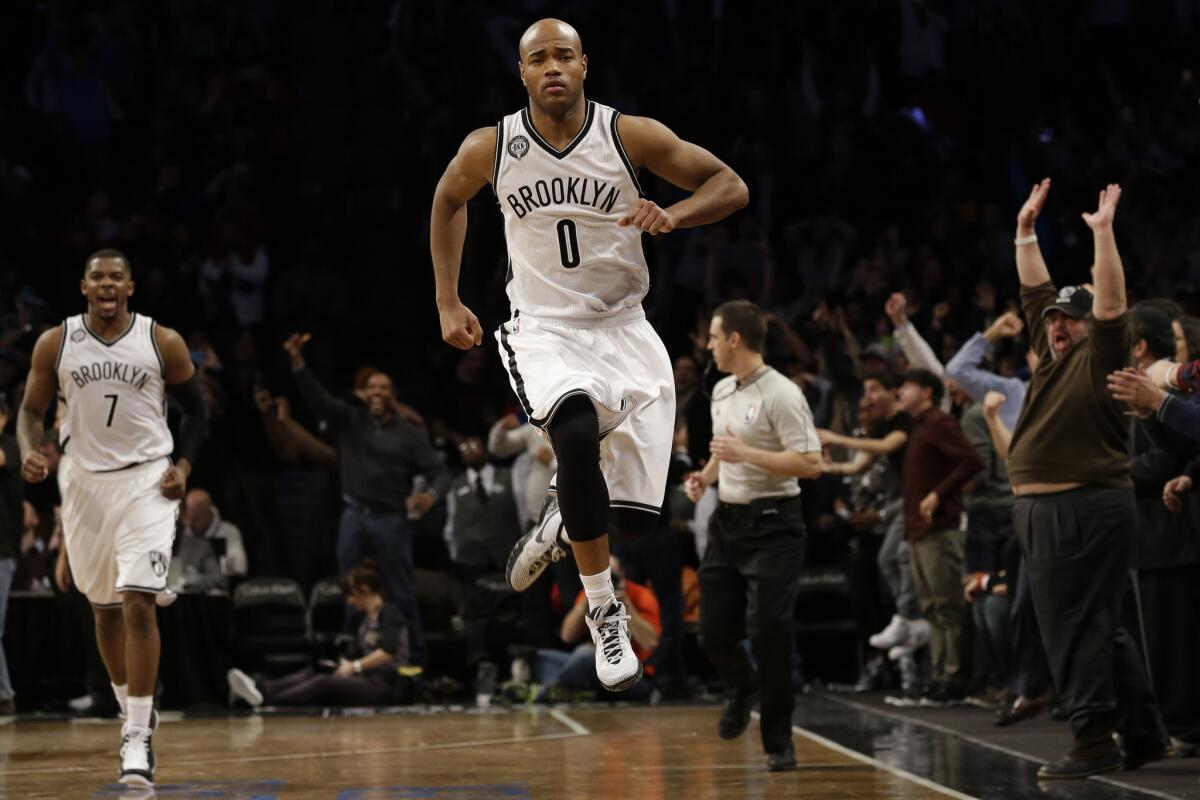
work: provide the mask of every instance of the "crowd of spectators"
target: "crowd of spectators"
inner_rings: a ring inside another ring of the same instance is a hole
[[[467,131],[495,122],[525,102],[516,69],[516,38],[546,3],[523,0],[501,13],[485,2],[234,3],[115,0],[83,6],[53,0],[0,10],[0,387],[16,400],[38,332],[81,310],[77,276],[88,253],[113,246],[129,255],[137,287],[131,306],[183,332],[210,406],[211,428],[191,481],[172,578],[176,590],[224,590],[244,576],[291,576],[307,587],[376,553],[388,599],[409,613],[410,657],[425,660],[420,614],[449,604],[462,625],[473,673],[507,672],[512,643],[528,647],[516,660],[545,665],[537,649],[560,648],[578,585],[553,579],[514,606],[493,579],[507,546],[538,516],[554,455],[522,418],[492,345],[461,353],[440,344],[428,257],[427,208],[439,173]],[[723,223],[645,240],[653,285],[645,309],[676,359],[678,476],[707,457],[706,338],[709,312],[725,299],[753,299],[768,315],[767,361],[803,387],[834,462],[855,434],[921,436],[891,422],[896,414],[939,405],[966,435],[960,472],[983,465],[961,500],[971,519],[1002,519],[1012,502],[990,431],[999,418],[1011,432],[1020,400],[986,400],[987,390],[1027,376],[1028,335],[1015,320],[1013,217],[1033,180],[1052,174],[1056,191],[1037,230],[1059,286],[1088,282],[1092,252],[1079,216],[1102,183],[1119,178],[1126,194],[1117,226],[1130,300],[1169,296],[1182,359],[1200,354],[1200,239],[1198,85],[1192,62],[1200,49],[1200,9],[1186,0],[1157,4],[1102,0],[1053,8],[1030,2],[864,0],[842,3],[661,3],[624,6],[578,1],[555,11],[579,29],[591,63],[586,95],[629,113],[653,116],[727,160],[750,185],[751,206]],[[864,641],[892,618],[891,646],[936,640],[941,683],[957,684],[962,595],[931,574],[904,589],[895,567],[908,561],[905,525],[929,525],[918,505],[945,474],[912,483],[896,442],[804,486],[811,560],[863,573],[860,630]],[[661,686],[685,685],[692,664],[681,622],[695,604],[680,587],[704,546],[704,524],[677,488],[670,489],[662,530],[618,553],[630,585],[651,586],[661,615],[655,660]],[[1008,537],[991,522],[965,541],[974,675],[1027,701],[1046,695],[1045,667],[1005,647],[996,587],[1005,585]],[[472,205],[461,291],[488,331],[507,318],[501,221],[486,198]],[[6,507],[19,587],[52,591],[57,493],[52,480],[24,490],[28,513]],[[433,448],[374,454],[399,461],[376,470],[341,457],[370,419],[400,426]],[[409,549],[388,554],[371,545],[386,514],[399,514]],[[892,405],[905,364],[926,369]],[[646,175],[647,194],[662,203],[678,191]],[[936,513],[937,530],[956,528],[957,502]],[[1177,506],[1190,497],[1175,474],[1163,477]],[[907,684],[921,679],[916,663],[897,657]],[[370,484],[391,477],[394,487],[372,496]]]

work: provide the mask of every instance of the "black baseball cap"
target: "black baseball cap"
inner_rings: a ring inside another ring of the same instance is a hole
[[[1093,293],[1083,286],[1068,286],[1060,289],[1054,302],[1043,310],[1043,317],[1052,310],[1056,310],[1077,319],[1085,317],[1092,311],[1093,301]]]

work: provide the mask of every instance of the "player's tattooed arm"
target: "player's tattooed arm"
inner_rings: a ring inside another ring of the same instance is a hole
[[[634,167],[644,167],[654,174],[693,194],[663,210],[645,197],[636,203],[621,224],[632,224],[650,233],[668,232],[677,228],[693,227],[719,221],[747,205],[749,196],[745,183],[731,168],[706,149],[682,139],[660,122],[649,118],[622,115],[616,122],[621,140]]]
[[[39,449],[44,433],[45,416],[57,386],[55,367],[62,341],[63,330],[61,325],[43,332],[37,341],[33,350],[31,368],[27,378],[25,390],[17,420],[17,436],[22,459],[21,474],[26,481],[34,483],[44,480],[49,474],[48,464]]]
[[[467,203],[491,180],[496,149],[497,127],[476,129],[467,136],[458,152],[447,167],[436,188],[431,209],[430,234],[431,255],[435,274],[436,299],[444,341],[461,350],[482,344],[482,328],[477,318],[459,299],[458,288],[462,252],[467,230]]]

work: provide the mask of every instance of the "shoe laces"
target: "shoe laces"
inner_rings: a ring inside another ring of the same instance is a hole
[[[120,753],[123,758],[132,753],[148,757],[151,739],[151,729],[127,724],[123,733],[121,749]]]
[[[605,659],[611,664],[617,664],[621,660],[622,640],[620,635],[622,622],[628,622],[630,618],[623,605],[610,599],[607,604],[596,609],[593,613],[592,620],[598,635],[600,649]]]

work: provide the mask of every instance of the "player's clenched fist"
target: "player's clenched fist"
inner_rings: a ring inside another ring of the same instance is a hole
[[[476,316],[464,305],[460,301],[455,303],[439,304],[439,313],[442,336],[445,342],[457,348],[465,350],[482,343],[482,328]]]
[[[642,231],[655,235],[659,233],[668,233],[674,230],[676,226],[676,221],[672,215],[652,201],[640,197],[634,203],[626,214],[618,221],[618,225],[623,227],[632,225]]]
[[[21,468],[21,474],[23,479],[30,483],[37,483],[47,478],[49,474],[48,465],[44,455],[40,452],[35,451],[30,453],[24,458]]]

